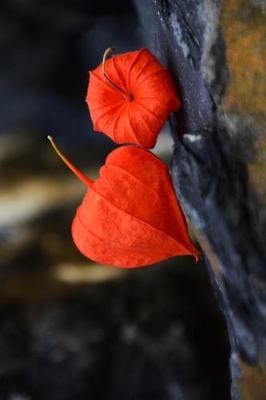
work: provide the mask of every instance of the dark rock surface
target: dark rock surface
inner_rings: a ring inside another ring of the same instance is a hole
[[[251,137],[245,120],[241,123],[223,116],[222,97],[225,91],[228,75],[225,64],[225,51],[219,23],[221,1],[211,2],[207,0],[186,1],[172,0],[154,0],[145,8],[141,2],[135,1],[144,21],[154,28],[148,29],[158,54],[169,67],[175,77],[183,99],[183,106],[172,122],[172,132],[176,143],[172,163],[172,173],[175,189],[205,255],[211,281],[226,319],[231,346],[231,370],[233,383],[231,395],[233,399],[262,399],[265,393],[264,372],[266,365],[266,320],[265,316],[266,298],[265,286],[266,278],[266,268],[265,237],[266,229],[265,210],[256,198],[249,184],[246,151],[242,154],[243,147],[236,145],[247,135]],[[262,372],[253,372],[261,377],[259,384],[253,383],[256,388],[250,391],[245,382],[249,377],[242,366],[245,362],[249,366],[259,365]],[[258,130],[254,124],[253,142],[255,142]],[[250,397],[249,392],[255,393],[255,397]]]

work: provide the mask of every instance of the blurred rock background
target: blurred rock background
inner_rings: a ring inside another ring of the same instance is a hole
[[[125,400],[225,400],[229,400],[228,347],[225,326],[212,292],[204,266],[185,258],[176,259],[144,270],[124,271],[94,264],[83,258],[74,247],[70,235],[70,226],[75,210],[83,195],[85,189],[65,168],[52,151],[46,139],[47,134],[52,133],[69,157],[93,178],[113,145],[106,137],[92,133],[88,111],[84,101],[88,78],[87,71],[97,65],[105,48],[113,44],[119,52],[135,49],[145,45],[145,36],[131,1],[80,1],[2,0],[0,8],[0,226],[0,284],[1,290],[0,313],[0,400],[80,400],[84,399]],[[257,0],[225,0],[221,23],[225,38],[230,79],[224,106],[231,118],[241,116],[253,136],[255,128],[258,136],[256,156],[250,154],[250,178],[261,201],[266,202],[265,79],[264,75],[266,56],[265,3]],[[156,151],[167,160],[171,152],[171,142],[165,131]],[[249,150],[248,136],[244,135],[243,146]]]
[[[224,10],[221,21],[222,26],[227,46],[227,61],[230,72],[230,81],[225,98],[225,110],[231,115],[241,116],[241,122],[245,121],[250,130],[251,135],[257,132],[258,139],[256,143],[256,151],[255,156],[252,152],[252,144],[243,138],[243,145],[247,151],[251,149],[250,168],[249,166],[250,180],[259,198],[263,204],[266,204],[266,118],[266,80],[265,76],[266,64],[266,26],[265,22],[266,14],[266,4],[265,0],[227,0],[224,4]]]

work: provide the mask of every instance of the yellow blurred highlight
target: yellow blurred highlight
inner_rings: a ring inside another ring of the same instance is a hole
[[[126,270],[124,270],[112,267],[100,265],[96,265],[87,263],[62,263],[54,267],[54,275],[56,279],[62,282],[70,284],[78,284],[87,283],[96,284],[121,278],[126,274]]]

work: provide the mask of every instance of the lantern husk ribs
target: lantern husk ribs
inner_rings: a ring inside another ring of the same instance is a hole
[[[114,56],[104,62],[104,69],[107,75],[104,75],[102,64],[90,72],[90,76],[87,95],[86,99],[95,131],[104,133],[108,136],[115,142],[119,144],[136,144],[146,148],[153,148],[161,129],[168,118],[170,112],[176,112],[180,107],[180,100],[177,94],[175,84],[169,71],[161,65],[155,57],[146,48],[141,50],[129,52]]]
[[[100,171],[100,176],[91,186],[85,196],[81,205],[78,209],[72,225],[72,236],[77,247],[85,256],[97,262],[125,268],[139,267],[152,264],[177,255],[193,255],[197,261],[199,254],[188,234],[186,221],[175,194],[167,166],[153,154],[141,148],[134,146],[123,146],[110,153],[105,164]]]

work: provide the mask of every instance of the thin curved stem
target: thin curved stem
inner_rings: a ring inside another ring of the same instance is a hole
[[[50,142],[53,148],[58,155],[62,160],[68,167],[80,180],[82,182],[87,186],[90,187],[93,183],[93,181],[84,174],[77,168],[73,165],[71,161],[67,159],[67,158],[59,149],[56,144],[54,140],[51,136],[47,136],[47,138]]]
[[[102,62],[102,73],[107,82],[116,90],[120,92],[126,99],[127,100],[132,101],[133,96],[132,95],[127,93],[117,85],[113,82],[109,76],[106,71],[106,60],[108,56],[114,49],[115,48],[110,47],[106,49],[103,55]]]

